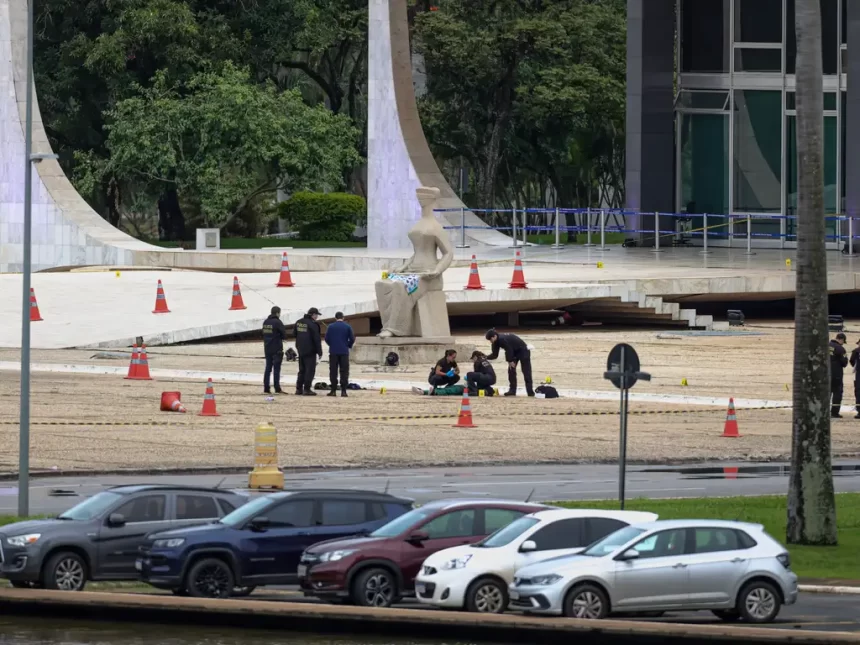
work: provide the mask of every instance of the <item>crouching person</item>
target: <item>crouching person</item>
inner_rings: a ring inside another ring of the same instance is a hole
[[[477,396],[480,389],[484,391],[485,395],[492,396],[494,392],[492,386],[496,384],[496,375],[492,365],[487,358],[486,355],[479,351],[474,351],[471,357],[473,364],[473,371],[468,372],[466,376],[466,381],[470,396]]]

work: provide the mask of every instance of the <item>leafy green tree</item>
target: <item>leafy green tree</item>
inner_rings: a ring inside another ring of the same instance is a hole
[[[298,91],[277,92],[272,85],[252,82],[247,72],[227,63],[217,72],[200,72],[185,83],[170,83],[166,72],[157,72],[151,88],[137,87],[136,95],[123,100],[107,113],[107,160],[81,155],[80,185],[95,188],[105,176],[134,177],[140,188],[161,196],[173,191],[183,204],[190,204],[208,226],[226,227],[259,197],[281,190],[327,190],[340,186],[344,170],[354,167],[360,160],[353,146],[356,132],[346,117],[335,115],[322,106],[307,106]]]

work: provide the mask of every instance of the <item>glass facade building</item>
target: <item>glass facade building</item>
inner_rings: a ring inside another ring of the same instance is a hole
[[[795,220],[797,196],[795,89],[794,69],[796,49],[793,0],[628,0],[628,208],[645,212],[685,213],[693,229],[701,226],[704,214],[709,214],[708,226],[720,225],[710,243],[728,244],[730,238],[745,238],[749,221],[755,246],[794,246]],[[824,172],[826,213],[835,216],[855,211],[852,178],[860,169],[849,144],[860,119],[851,120],[849,112],[860,114],[860,104],[853,105],[847,91],[850,76],[859,71],[850,58],[849,35],[860,26],[860,0],[821,0],[824,86]],[[838,236],[847,234],[846,222],[827,221],[829,243],[838,244]],[[671,165],[671,177],[650,167],[658,159]],[[661,218],[660,230],[674,230],[678,218]],[[638,229],[654,227],[653,218],[639,216]],[[670,43],[657,42],[657,33],[667,37],[670,27],[672,32]],[[728,214],[737,215],[732,219],[716,217]]]

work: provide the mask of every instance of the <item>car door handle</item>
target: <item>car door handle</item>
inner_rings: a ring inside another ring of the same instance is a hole
[[[677,564],[673,565],[673,568],[685,568],[688,566],[684,563],[675,563]]]
[[[733,563],[739,563],[744,562],[747,560],[744,558],[737,557],[733,559],[730,561]]]

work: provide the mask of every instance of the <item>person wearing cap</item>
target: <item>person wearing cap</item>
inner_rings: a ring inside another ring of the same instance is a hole
[[[349,381],[349,355],[355,341],[355,337],[352,327],[344,321],[344,314],[336,311],[335,322],[328,326],[325,333],[325,341],[329,347],[330,389],[328,396],[336,396],[338,377],[338,371],[340,374],[341,396],[348,397],[347,388]]]
[[[466,381],[470,395],[477,396],[479,390],[484,390],[486,394],[492,395],[493,391],[492,387],[496,382],[496,375],[493,366],[482,352],[475,350],[470,357],[473,362],[473,371],[467,373],[466,377]]]
[[[491,354],[486,357],[489,361],[495,360],[499,357],[500,349],[505,351],[505,359],[508,365],[509,390],[503,396],[516,396],[517,388],[517,365],[519,364],[522,370],[528,396],[531,397],[535,396],[532,378],[532,371],[530,359],[530,351],[524,341],[519,337],[513,334],[498,334],[494,328],[486,332],[485,338],[491,342]]]
[[[844,369],[848,363],[848,358],[844,345],[847,340],[845,334],[840,332],[836,336],[829,344],[831,395],[831,418],[841,418],[840,412],[843,395],[843,379]]]
[[[282,362],[284,354],[283,342],[287,337],[286,329],[280,318],[281,309],[277,306],[272,306],[270,315],[264,322],[262,327],[265,361],[265,367],[263,383],[264,387],[264,393],[271,394],[270,383],[270,378],[272,375],[275,393],[283,393],[280,384],[280,375]]]
[[[313,388],[313,380],[316,370],[317,360],[323,356],[322,347],[321,332],[318,320],[321,312],[313,306],[305,315],[294,324],[294,331],[299,364],[296,388],[296,395],[317,396]]]
[[[852,351],[849,360],[849,364],[853,367],[854,375],[854,384],[855,406],[856,412],[855,419],[860,419],[860,340],[858,340],[855,347]]]

